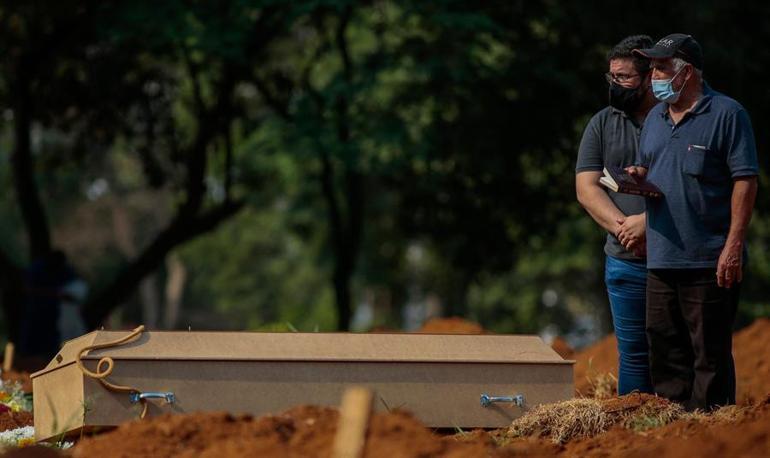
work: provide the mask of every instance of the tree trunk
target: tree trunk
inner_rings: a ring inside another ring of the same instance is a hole
[[[52,251],[48,221],[43,207],[35,176],[34,161],[31,148],[31,138],[33,104],[30,83],[33,72],[31,58],[23,54],[17,58],[15,76],[11,86],[14,121],[14,146],[11,158],[14,189],[28,237],[30,262],[49,256]],[[22,331],[22,327],[27,300],[24,285],[23,269],[15,266],[3,255],[1,280],[3,307],[5,311],[9,336],[15,343],[34,339],[22,334],[31,331]],[[53,329],[56,325],[56,315],[37,317],[40,321],[40,329]],[[19,353],[24,353],[25,349],[21,344],[18,348]]]
[[[142,323],[149,329],[157,329],[160,321],[159,317],[160,307],[160,299],[157,287],[157,275],[153,273],[148,275],[140,282],[139,291],[139,295],[142,308]]]
[[[324,194],[329,205],[332,233],[332,240],[336,256],[333,280],[337,305],[337,330],[348,331],[352,314],[351,280],[355,270],[363,228],[363,210],[364,196],[363,177],[356,169],[356,164],[348,164],[343,161],[345,167],[343,191],[346,208],[346,218],[341,214],[336,194],[334,190],[334,170],[328,155],[322,155],[323,169],[322,177]],[[352,66],[346,36],[347,26],[352,15],[352,7],[348,4],[342,14],[335,33],[335,42],[343,63],[343,78],[346,84],[346,90],[350,90],[352,83]],[[352,147],[349,113],[349,94],[342,93],[337,96],[335,103],[337,139],[344,151]]]
[[[177,325],[183,296],[184,286],[186,282],[187,274],[185,266],[176,254],[171,254],[166,258],[167,278],[165,292],[165,302],[164,329],[175,329]]]
[[[44,211],[35,177],[30,137],[32,124],[32,98],[29,85],[31,74],[29,59],[25,54],[18,58],[16,76],[12,90],[15,96],[13,109],[14,115],[14,139],[15,143],[11,159],[13,171],[15,191],[29,239],[31,259],[38,259],[47,255],[51,252],[50,234],[47,218]]]
[[[338,267],[336,267],[333,279],[335,294],[337,313],[337,331],[349,331],[352,314],[350,286],[350,275]]]

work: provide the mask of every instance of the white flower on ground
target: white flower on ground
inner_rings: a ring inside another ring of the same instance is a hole
[[[0,446],[13,446],[18,447],[30,445],[34,443],[34,426],[26,426],[19,428],[0,432]]]

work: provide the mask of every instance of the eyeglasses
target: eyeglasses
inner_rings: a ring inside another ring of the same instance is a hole
[[[608,72],[604,76],[608,84],[614,82],[618,84],[623,84],[629,82],[636,77],[641,75],[639,73],[630,75],[626,74],[615,74]]]

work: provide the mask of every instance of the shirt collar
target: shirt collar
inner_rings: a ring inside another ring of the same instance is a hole
[[[710,108],[712,98],[715,93],[705,81],[703,83],[703,96],[696,105],[690,113],[693,115],[697,115],[708,111]]]
[[[612,106],[610,106],[610,109],[613,114],[618,114],[624,116],[624,117],[628,117],[628,116],[624,111],[619,109]]]
[[[688,115],[695,116],[709,111],[711,103],[712,97],[717,93],[703,80],[703,95],[692,110],[688,112]],[[663,103],[664,108],[661,112],[661,116],[665,118],[669,118],[669,112],[667,104]]]

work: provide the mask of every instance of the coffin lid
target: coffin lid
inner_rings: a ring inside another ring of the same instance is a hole
[[[351,333],[305,333],[145,331],[136,339],[120,346],[90,351],[84,355],[83,360],[97,360],[105,356],[118,360],[149,360],[312,361],[319,362],[342,361],[375,362],[454,362],[479,363],[572,364],[563,359],[537,336],[525,335],[482,335]],[[95,331],[64,343],[58,355],[42,370],[32,374],[32,378],[75,362],[76,355],[85,347],[115,340],[127,335],[127,331]]]

